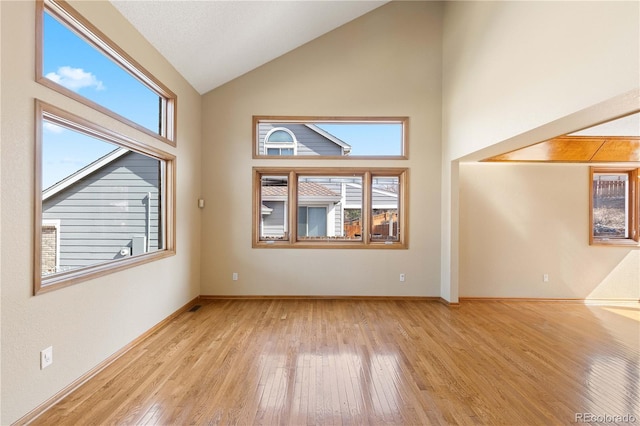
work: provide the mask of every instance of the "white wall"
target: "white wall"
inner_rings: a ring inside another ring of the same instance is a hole
[[[1,283],[2,271],[2,244],[0,244],[0,423],[2,423],[2,363],[2,336],[1,332],[2,328],[2,309],[1,305],[2,295],[2,287]],[[0,243],[2,240],[2,199],[0,195]],[[0,194],[2,194],[2,161],[0,161]],[[2,133],[0,130],[0,160],[2,157]],[[2,56],[0,53],[0,78],[2,75]],[[0,49],[2,46],[2,31],[0,31]],[[0,5],[0,22],[2,22],[2,8]],[[2,117],[2,103],[0,100],[0,117]],[[0,97],[2,92],[2,83],[0,83]]]
[[[589,246],[589,165],[465,163],[460,165],[460,265],[460,297],[576,298],[581,299],[640,299],[640,252],[638,248]],[[543,274],[549,274],[549,282],[543,282]]]
[[[449,159],[455,159],[639,87],[640,77],[640,2],[528,2],[506,1],[502,2],[448,2],[445,7],[443,102],[444,129]]]
[[[552,137],[584,126],[593,124],[580,119],[561,121],[566,117],[640,87],[640,3],[636,2],[445,2],[444,14],[443,55],[443,196],[442,294],[448,300],[457,301],[456,272],[446,273],[448,267],[456,268],[458,249],[468,243],[462,236],[458,241],[457,222],[448,220],[458,216],[456,176],[450,174],[457,169],[451,162],[499,143],[506,150],[537,142],[536,137]],[[603,120],[639,106],[637,94],[621,108],[595,108],[594,120]],[[462,275],[467,265],[460,263],[459,270]]]
[[[433,2],[392,2],[203,96],[203,191],[207,201],[203,219],[202,250],[202,295],[393,295],[439,296],[440,200],[441,4]],[[281,165],[270,160],[252,160],[252,115],[363,116],[410,116],[410,159],[406,161],[355,160],[347,161],[287,160],[291,166],[327,165],[332,166],[397,166],[410,168],[409,250],[251,249],[252,202],[251,187],[251,166]],[[406,283],[399,283],[399,273],[406,273]],[[231,281],[232,272],[239,272],[239,281]]]
[[[200,192],[200,97],[177,73],[116,11],[108,2],[75,2],[71,4],[178,95],[178,145],[175,149],[150,137],[145,138],[159,148],[177,155],[177,255],[158,261],[38,296],[32,296],[33,213],[34,209],[34,97],[55,104],[73,113],[84,114],[96,123],[113,127],[130,136],[139,136],[122,125],[34,82],[35,2],[2,2],[1,6],[1,85],[1,207],[1,243],[2,407],[1,424],[8,424],[18,419],[152,327],[199,294],[200,257],[199,252],[200,212],[195,204]],[[39,369],[39,351],[53,345],[54,364],[44,370]]]

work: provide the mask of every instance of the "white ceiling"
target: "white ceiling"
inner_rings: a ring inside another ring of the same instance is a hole
[[[110,0],[122,14],[182,75],[201,95],[294,49],[384,4],[387,0],[336,0],[258,1],[182,0]]]

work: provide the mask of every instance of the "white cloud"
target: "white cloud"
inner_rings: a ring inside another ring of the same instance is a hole
[[[59,134],[63,132],[64,128],[52,123],[44,121],[43,125],[44,129],[52,133]]]
[[[63,66],[58,68],[57,72],[51,72],[45,75],[45,77],[67,88],[76,92],[83,88],[89,87],[93,87],[97,90],[105,90],[106,88],[100,80],[98,80],[96,76],[90,72],[86,72],[81,68],[75,68],[68,66]]]

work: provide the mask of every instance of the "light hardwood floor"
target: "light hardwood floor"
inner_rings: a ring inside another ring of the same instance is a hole
[[[180,315],[38,418],[33,425],[146,424],[263,424],[267,425],[384,424],[420,425],[437,424],[487,424],[532,425],[572,424],[578,413],[616,416],[633,415],[640,425],[640,312],[638,306],[586,306],[581,304],[534,302],[463,302],[458,309],[427,301],[359,300],[201,300],[201,309]]]

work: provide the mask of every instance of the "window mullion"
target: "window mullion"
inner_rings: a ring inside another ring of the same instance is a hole
[[[630,174],[630,208],[631,212],[630,217],[630,229],[632,234],[631,237],[636,242],[640,241],[640,172],[639,174],[640,169],[635,169]]]
[[[408,198],[407,187],[407,175],[408,171],[400,174],[399,179],[398,204],[398,218],[399,222],[398,229],[398,240],[402,245],[406,245],[407,232],[406,227],[408,222],[407,217]]]
[[[289,174],[288,199],[288,216],[289,220],[288,224],[289,234],[289,243],[292,244],[297,241],[298,229],[298,213],[297,209],[298,203],[297,196],[298,198],[298,177],[296,171],[290,171]]]
[[[362,207],[363,211],[361,217],[362,215],[362,229],[363,243],[366,245],[370,244],[371,238],[371,226],[370,226],[372,218],[372,175],[370,171],[365,171],[363,178],[363,200]]]

